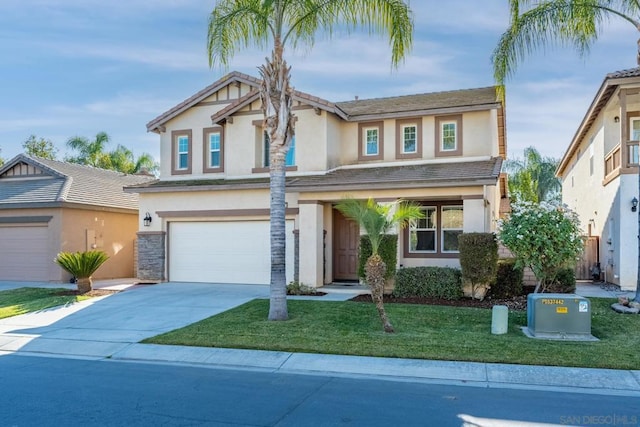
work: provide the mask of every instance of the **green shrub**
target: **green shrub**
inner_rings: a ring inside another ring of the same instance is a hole
[[[566,268],[558,271],[555,277],[547,287],[544,292],[555,293],[575,293],[576,289],[576,284],[575,273],[574,269],[570,268]]]
[[[75,252],[60,252],[54,261],[61,266],[65,270],[78,279],[85,278],[90,278],[93,274],[109,257],[105,252],[97,250],[99,251]]]
[[[516,260],[512,258],[508,258],[504,259],[500,259],[497,264],[497,270],[496,277],[491,285],[490,294],[492,298],[499,298],[499,299],[515,297],[523,294],[523,269],[517,265]]]
[[[398,237],[394,234],[388,234],[383,237],[378,251],[387,268],[385,276],[385,280],[393,277],[396,271],[397,255],[397,243]],[[360,241],[360,245],[358,267],[358,277],[365,279],[365,267],[367,259],[371,256],[372,250],[370,241],[367,236],[361,236]]]
[[[494,279],[496,275],[498,256],[498,248],[495,235],[492,233],[463,233],[458,236],[462,281],[471,285],[474,292],[477,285],[486,284],[490,284]]]
[[[301,283],[296,281],[292,281],[286,286],[287,295],[316,295],[316,288]]]
[[[397,271],[393,295],[400,297],[424,297],[448,299],[448,300],[459,299],[462,297],[461,273],[459,269],[444,267],[412,267],[410,268],[402,268]]]

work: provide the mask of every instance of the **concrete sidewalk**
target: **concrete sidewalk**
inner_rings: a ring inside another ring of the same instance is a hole
[[[530,388],[601,394],[640,396],[640,371],[552,367],[349,356],[264,351],[138,344],[143,339],[184,326],[232,308],[252,299],[268,297],[268,286],[179,283],[166,283],[155,285],[116,284],[102,282],[95,287],[121,286],[127,291],[66,306],[0,320],[0,354],[85,358],[96,360],[109,360],[184,364],[222,368],[244,369],[303,374],[376,378],[400,381],[417,381],[487,387]],[[316,300],[323,301],[349,299],[361,290],[338,290]],[[9,289],[13,285],[0,282],[0,289]],[[589,288],[591,292],[597,292],[597,288]]]

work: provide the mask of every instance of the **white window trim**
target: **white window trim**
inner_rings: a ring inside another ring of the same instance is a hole
[[[440,214],[441,224],[440,230],[442,247],[440,248],[442,253],[459,253],[459,250],[445,250],[444,245],[445,240],[444,237],[444,231],[459,231],[464,232],[464,222],[461,228],[445,228],[443,223],[444,219],[444,213],[445,209],[449,208],[453,208],[456,210],[462,211],[464,216],[464,210],[462,206],[458,205],[442,205],[440,209],[441,210]]]
[[[403,125],[401,126],[402,138],[402,154],[416,154],[418,151],[418,129],[416,124],[406,124],[408,125]],[[414,132],[414,150],[412,151],[406,151],[405,146],[406,148],[405,129],[407,129],[408,128],[413,128]]]
[[[209,152],[208,167],[211,168],[220,168],[222,161],[220,154],[221,154],[221,150],[222,140],[220,132],[209,132],[209,147],[208,154]],[[218,137],[218,149],[211,149],[212,142],[211,138],[215,135]],[[213,153],[219,153],[218,160],[218,164],[213,166],[212,161],[213,157]]]
[[[177,161],[176,170],[185,170],[189,169],[189,136],[185,134],[186,135],[178,135],[176,138],[176,151],[177,149],[176,157]],[[180,162],[182,155],[186,156],[187,162],[186,166],[181,167]],[[182,140],[186,140],[186,147],[187,147],[185,151],[181,151],[180,145]]]
[[[420,206],[421,211],[433,210],[435,214],[435,219],[433,222],[434,228],[421,228],[409,226],[409,238],[412,231],[418,232],[419,231],[433,231],[434,237],[434,250],[417,250],[411,249],[411,245],[409,242],[409,253],[416,253],[418,254],[423,253],[427,253],[432,254],[437,253],[438,245],[438,231],[437,227],[438,223],[438,216],[439,214],[437,206]]]
[[[440,152],[450,152],[458,150],[458,128],[456,120],[449,120],[445,121],[440,121]],[[445,125],[448,125],[451,124],[454,126],[454,148],[445,148],[445,133],[444,129]]]
[[[380,156],[380,142],[379,127],[364,127],[363,130],[363,156]],[[376,153],[368,153],[368,131],[375,131],[376,135]]]

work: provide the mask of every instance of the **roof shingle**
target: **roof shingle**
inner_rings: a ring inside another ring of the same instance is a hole
[[[7,162],[0,171],[8,170],[17,163],[24,162],[48,172],[55,172],[26,179],[15,178],[7,179],[0,179],[0,206],[8,207],[14,204],[55,203],[60,202],[126,209],[138,209],[138,194],[125,193],[122,187],[147,182],[156,178],[143,175],[128,175],[113,171],[53,160],[32,157],[22,154]]]

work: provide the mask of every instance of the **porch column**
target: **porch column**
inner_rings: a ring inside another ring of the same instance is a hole
[[[627,145],[627,141],[629,141],[631,137],[629,134],[629,127],[627,113],[627,89],[621,89],[619,93],[620,114],[620,118],[621,152],[620,167],[625,168],[629,167],[629,153]]]
[[[299,248],[300,252],[299,269],[299,279],[302,284],[314,287],[319,287],[323,285],[323,232],[324,228],[323,211],[323,206],[320,202],[314,201],[307,202],[303,201],[299,201]]]
[[[474,197],[467,197],[463,198],[463,230],[465,233],[472,232],[486,232],[485,225],[485,218],[486,216],[484,199],[482,196]]]

